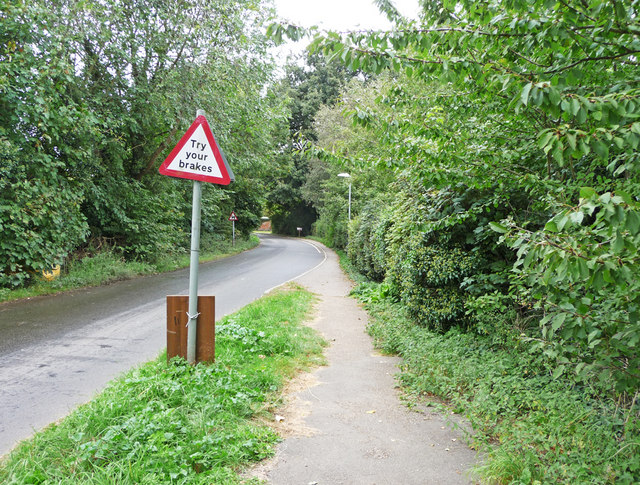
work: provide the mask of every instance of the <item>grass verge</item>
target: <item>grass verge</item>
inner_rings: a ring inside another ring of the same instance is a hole
[[[275,432],[261,422],[270,421],[271,413],[279,401],[284,382],[297,372],[322,362],[322,349],[325,344],[317,334],[301,322],[310,315],[314,296],[298,287],[290,286],[249,305],[222,320],[216,328],[216,364],[191,366],[181,359],[175,359],[167,366],[165,355],[129,372],[113,382],[91,402],[80,407],[63,420],[23,442],[0,463],[0,484],[182,484],[243,483],[237,474],[244,466],[272,455],[274,445],[279,439]]]
[[[477,472],[486,483],[515,484],[577,483],[584,484],[627,484],[640,483],[640,411],[637,401],[626,409],[612,398],[600,395],[591,388],[579,385],[568,377],[553,378],[553,369],[545,367],[522,341],[513,348],[500,347],[488,338],[454,329],[443,335],[413,324],[402,305],[385,298],[385,286],[369,282],[360,284],[353,293],[364,303],[371,317],[369,331],[382,351],[402,356],[403,362],[398,379],[410,402],[416,403],[436,400],[469,420],[474,430],[469,439],[471,446],[484,452],[485,460]],[[345,271],[354,275],[347,261]]]
[[[70,261],[67,265],[63,274],[58,278],[52,281],[39,279],[29,286],[13,290],[7,289],[0,289],[0,302],[58,293],[78,288],[96,286],[133,278],[141,275],[167,272],[190,266],[190,255],[186,253],[160,256],[155,262],[127,261],[120,255],[111,250],[103,250],[94,255]],[[252,235],[248,240],[237,240],[234,247],[227,241],[216,241],[215,244],[203,245],[200,257],[200,262],[208,262],[251,249],[259,244],[258,236]]]

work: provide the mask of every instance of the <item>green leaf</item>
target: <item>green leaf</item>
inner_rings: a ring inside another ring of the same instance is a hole
[[[562,376],[565,370],[565,366],[557,366],[552,375],[552,379],[556,380],[557,379]]]
[[[598,139],[593,139],[591,146],[593,150],[598,156],[601,160],[607,160],[609,155],[609,148],[605,143]]]
[[[553,157],[560,167],[564,166],[564,159],[563,154],[564,148],[562,143],[559,139],[554,147],[552,154]]]
[[[570,104],[570,111],[573,116],[577,115],[580,110],[581,106],[579,100],[576,98],[572,98]]]
[[[501,224],[491,221],[493,222],[489,222],[489,225],[492,230],[499,233],[507,233],[509,229],[505,226]]]
[[[591,187],[581,187],[580,190],[580,198],[583,199],[589,199],[597,195],[597,192]]]
[[[533,86],[533,83],[529,82],[529,83],[525,85],[521,93],[521,102],[526,106],[528,103],[530,92]]]
[[[550,87],[548,94],[549,100],[552,104],[558,106],[561,102],[561,95],[558,89],[557,89],[553,87],[551,89]]]
[[[541,149],[548,145],[549,141],[550,141],[554,134],[552,130],[545,130],[539,135],[538,145]]]
[[[633,236],[637,235],[640,231],[640,215],[636,210],[631,210],[626,213],[626,227]]]
[[[612,249],[615,253],[619,253],[623,250],[625,245],[624,242],[624,238],[620,232],[620,230],[616,231],[616,235],[612,242]]]

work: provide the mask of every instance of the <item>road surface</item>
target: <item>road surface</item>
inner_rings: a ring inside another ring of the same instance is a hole
[[[33,432],[64,416],[77,405],[87,401],[112,378],[135,365],[156,357],[166,345],[166,295],[188,294],[188,269],[165,274],[143,277],[106,286],[0,305],[0,455],[5,454],[19,441],[30,436]],[[307,241],[263,236],[259,248],[226,259],[200,265],[199,295],[216,295],[216,319],[233,312],[261,296],[267,291],[308,271],[322,263],[326,257],[322,250]]]

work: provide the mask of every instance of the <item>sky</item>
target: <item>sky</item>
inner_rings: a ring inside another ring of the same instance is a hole
[[[301,27],[309,27],[316,25],[323,29],[341,31],[359,29],[389,29],[391,25],[384,15],[380,13],[372,0],[274,0],[279,17]],[[417,18],[418,6],[418,0],[392,0],[394,4],[401,14],[411,18]],[[302,52],[310,40],[295,43],[289,42],[277,49],[277,57],[282,61],[291,53],[296,54]]]
[[[296,24],[306,27],[317,25],[322,28],[334,30],[346,30],[358,28],[377,29],[384,29],[389,28],[390,24],[384,16],[378,10],[372,0],[275,0],[277,10],[281,18],[291,21]],[[392,0],[394,4],[402,14],[413,18],[417,17],[418,0]]]

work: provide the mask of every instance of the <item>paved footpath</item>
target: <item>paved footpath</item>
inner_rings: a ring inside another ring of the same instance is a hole
[[[345,484],[362,485],[467,484],[474,483],[469,471],[477,460],[476,453],[467,447],[461,432],[452,430],[441,415],[431,411],[411,411],[399,401],[394,379],[400,359],[380,355],[373,347],[371,339],[366,333],[367,314],[349,294],[352,284],[341,271],[335,252],[316,244],[328,256],[324,263],[296,281],[320,296],[316,318],[310,325],[323,334],[330,344],[326,352],[328,365],[296,380],[286,406],[276,426],[285,437],[274,458],[251,471],[250,475],[259,477],[274,485],[334,485]]]

